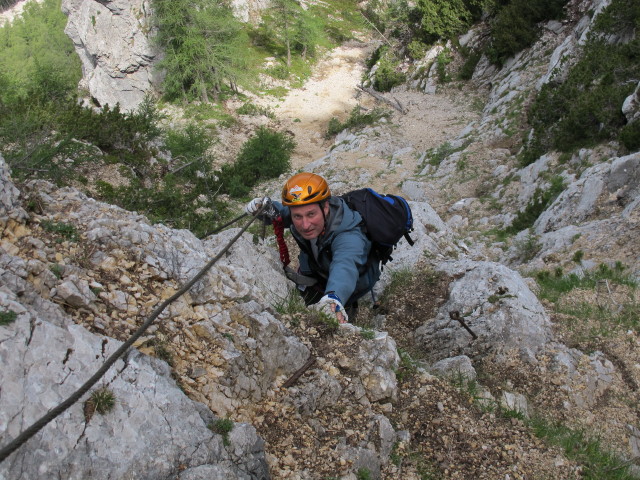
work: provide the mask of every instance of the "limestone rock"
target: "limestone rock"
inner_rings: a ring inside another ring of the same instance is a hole
[[[45,478],[57,477],[73,479],[93,478],[100,479],[123,478],[130,476],[149,479],[172,478],[178,468],[207,468],[228,472],[231,478],[265,478],[267,471],[260,440],[252,427],[237,425],[237,432],[231,436],[231,447],[225,447],[221,436],[213,433],[193,401],[187,398],[171,378],[166,363],[131,350],[110,369],[96,387],[107,387],[115,399],[113,410],[103,414],[88,410],[83,406],[89,395],[73,405],[44,428],[0,465],[0,478]],[[4,366],[1,370],[0,421],[5,439],[14,438],[25,428],[68,397],[82,385],[120,345],[118,341],[94,335],[77,325],[56,326],[39,316],[35,310],[23,305],[17,320],[8,326],[0,326],[0,358]],[[203,478],[196,469],[189,478]],[[10,309],[18,301],[10,296]]]
[[[154,63],[159,59],[159,53],[153,45],[153,35],[151,2],[147,0],[109,0],[101,2],[94,0],[63,0],[62,10],[68,18],[65,32],[71,39],[82,62],[83,77],[79,87],[88,91],[92,102],[101,106],[110,105],[113,109],[118,103],[123,113],[135,110],[144,99],[145,95],[153,93],[161,78],[154,70]]]
[[[551,324],[548,316],[539,301],[518,273],[499,264],[466,260],[440,264],[440,268],[456,278],[451,285],[447,302],[441,307],[434,321],[430,321],[416,330],[416,338],[425,350],[432,362],[463,354],[472,358],[477,355],[483,355],[490,351],[500,352],[516,348],[525,358],[532,358],[551,338]],[[475,341],[457,320],[451,317],[452,312],[456,312],[478,337]]]

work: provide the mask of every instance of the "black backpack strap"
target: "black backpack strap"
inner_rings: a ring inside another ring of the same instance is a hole
[[[409,232],[405,232],[403,236],[409,244],[410,246],[414,246],[415,243],[413,239],[409,236]]]

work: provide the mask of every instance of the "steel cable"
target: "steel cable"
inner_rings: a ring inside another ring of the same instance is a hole
[[[189,281],[174,294],[155,309],[141,327],[107,359],[100,369],[75,392],[71,396],[48,412],[0,450],[0,463],[4,461],[9,455],[19,448],[46,425],[80,399],[108,370],[147,329],[165,308],[185,293],[198,281],[203,277],[206,273],[229,249],[250,226],[262,210],[262,207],[256,214],[233,238],[230,242]],[[237,220],[246,216],[242,214]]]

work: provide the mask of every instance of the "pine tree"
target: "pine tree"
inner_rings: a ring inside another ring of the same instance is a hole
[[[164,69],[166,75],[163,85],[165,94],[169,99],[184,98],[189,100],[198,98],[204,102],[209,102],[209,95],[213,94],[216,101],[224,85],[229,85],[233,90],[243,76],[242,31],[240,23],[233,16],[230,8],[223,4],[204,0],[154,0],[155,21],[158,28],[157,40],[164,53],[164,57],[157,67]]]

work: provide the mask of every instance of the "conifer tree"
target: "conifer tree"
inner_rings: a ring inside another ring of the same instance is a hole
[[[157,40],[164,53],[164,57],[157,66],[165,71],[164,92],[168,98],[200,99],[204,102],[209,102],[209,95],[213,94],[216,101],[224,85],[229,85],[233,90],[243,76],[242,29],[239,21],[234,18],[230,8],[218,1],[198,0],[154,0],[155,23],[158,28]]]

